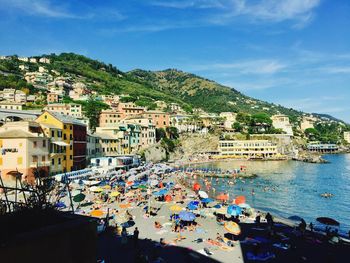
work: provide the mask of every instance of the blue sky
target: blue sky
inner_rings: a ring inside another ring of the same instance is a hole
[[[329,113],[350,123],[350,1],[346,0],[168,0],[114,0],[95,1],[19,0],[0,0],[0,54],[37,55],[45,53],[75,52],[112,64],[125,71],[137,68],[156,70],[176,68],[203,76],[234,88],[253,97],[310,112]]]

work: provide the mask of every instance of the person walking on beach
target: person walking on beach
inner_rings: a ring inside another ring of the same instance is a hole
[[[137,227],[135,227],[135,229],[133,233],[133,237],[134,245],[135,248],[138,247],[138,243],[139,231]]]
[[[121,245],[125,247],[126,246],[128,241],[127,238],[127,231],[125,227],[123,227],[121,235],[122,235],[121,244],[123,244]]]

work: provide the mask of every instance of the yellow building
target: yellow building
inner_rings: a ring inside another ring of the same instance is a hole
[[[50,174],[55,174],[64,172],[66,167],[67,167],[66,147],[70,147],[70,145],[62,140],[63,134],[63,130],[59,127],[55,125],[46,123],[41,123],[41,126],[46,136],[50,138],[50,142],[49,146],[50,154],[49,156],[50,160]]]
[[[278,146],[266,140],[220,140],[219,143],[219,149],[220,155],[225,156],[239,157],[254,158],[272,158],[278,155],[277,147]]]
[[[62,130],[60,142],[64,142],[67,146],[65,148],[65,154],[63,157],[63,168],[68,172],[73,170],[73,120],[66,116],[46,111],[35,120],[39,123],[45,126],[45,125],[53,127],[57,130]],[[49,131],[52,132],[53,128]],[[58,136],[54,138],[60,138]]]

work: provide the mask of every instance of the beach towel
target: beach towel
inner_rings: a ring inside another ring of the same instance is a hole
[[[275,255],[272,253],[268,253],[270,252],[263,253],[256,255],[255,255],[251,252],[247,252],[247,259],[250,260],[262,261],[266,261],[270,259],[275,258]]]

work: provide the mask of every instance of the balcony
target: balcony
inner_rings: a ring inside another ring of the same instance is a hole
[[[30,169],[31,168],[41,167],[50,166],[50,161],[47,161],[43,162],[31,162],[29,165]]]

